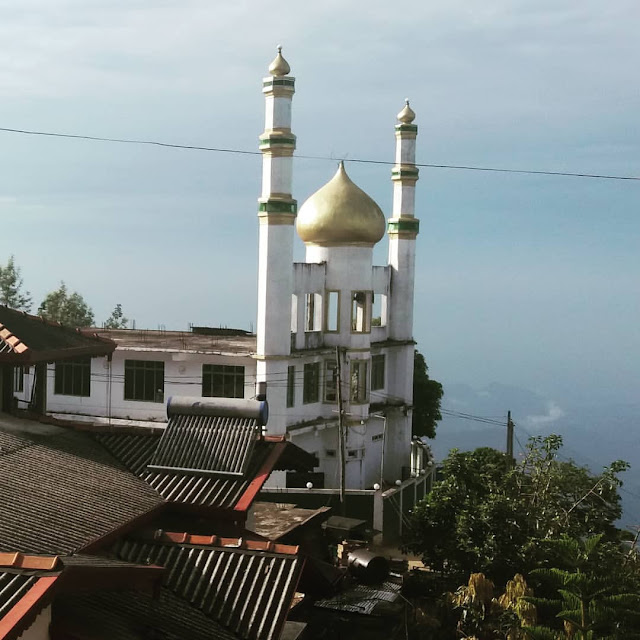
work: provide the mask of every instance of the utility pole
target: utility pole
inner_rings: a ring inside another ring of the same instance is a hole
[[[336,346],[337,378],[337,392],[338,414],[339,461],[340,469],[339,478],[340,500],[340,509],[342,517],[346,515],[345,490],[346,461],[344,416],[342,390],[341,363],[341,358],[340,347]]]
[[[514,465],[513,447],[514,431],[514,425],[511,419],[511,412],[509,409],[507,417],[507,437],[506,452],[508,459],[508,464],[511,469]]]

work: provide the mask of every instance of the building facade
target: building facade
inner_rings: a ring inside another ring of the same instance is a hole
[[[259,138],[263,157],[263,181],[259,207],[259,287],[257,337],[257,381],[265,383],[271,409],[270,432],[287,433],[293,442],[317,455],[327,488],[337,486],[341,473],[340,448],[344,446],[345,483],[348,489],[365,489],[391,483],[421,471],[412,459],[413,313],[415,246],[419,223],[415,216],[415,187],[418,176],[415,160],[416,124],[408,102],[398,115],[395,164],[392,171],[393,209],[388,222],[377,204],[350,180],[342,163],[333,179],[309,198],[298,211],[292,188],[292,168],[296,139],[292,132],[291,119],[295,81],[280,50],[262,84],[266,102],[265,131]],[[389,243],[388,264],[374,267],[372,260],[374,246],[387,230]],[[305,262],[293,263],[294,233],[306,244]]]
[[[388,220],[375,202],[351,180],[341,162],[334,177],[299,208],[293,196],[293,164],[296,139],[291,126],[295,80],[280,50],[261,86],[265,99],[265,129],[258,140],[263,156],[262,191],[258,202],[259,249],[257,332],[195,329],[191,332],[103,330],[98,333],[117,342],[116,352],[109,357],[57,362],[48,366],[47,412],[75,416],[79,419],[166,421],[166,401],[171,395],[249,397],[266,390],[270,411],[267,433],[286,436],[295,444],[318,457],[319,466],[315,484],[358,490],[379,488],[424,475],[427,460],[411,433],[414,347],[413,314],[416,239],[420,223],[415,217],[415,188],[419,173],[415,165],[416,124],[408,101],[397,117],[395,162],[391,174],[393,205]],[[20,406],[31,403],[33,374],[17,369],[14,390]],[[389,248],[387,265],[373,266],[373,248],[387,233]],[[305,243],[305,262],[293,263],[295,233]],[[273,474],[272,486],[286,487],[293,480]]]

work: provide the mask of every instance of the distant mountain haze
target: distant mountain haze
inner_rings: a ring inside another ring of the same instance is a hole
[[[506,447],[506,411],[511,410],[515,428],[514,452],[520,455],[530,435],[560,434],[563,438],[562,455],[597,472],[614,460],[621,459],[631,463],[631,468],[620,476],[624,483],[621,492],[624,509],[621,526],[632,527],[640,525],[640,404],[614,404],[594,403],[587,399],[581,404],[557,398],[549,398],[530,390],[499,383],[491,383],[485,387],[475,388],[465,384],[444,384],[445,394],[442,405],[444,409],[504,421],[504,427],[446,415],[438,425],[436,438],[432,445],[436,459],[442,460],[451,448],[466,450],[487,446],[504,451]]]

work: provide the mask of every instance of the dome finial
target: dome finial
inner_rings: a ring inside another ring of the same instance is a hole
[[[415,112],[411,108],[409,105],[409,100],[407,97],[405,100],[405,105],[403,109],[398,113],[397,117],[398,121],[399,121],[405,124],[408,124],[412,123],[416,116]]]
[[[272,76],[279,77],[284,76],[290,73],[290,66],[284,58],[281,53],[282,49],[282,45],[277,45],[277,53],[276,57],[270,65],[268,71]]]

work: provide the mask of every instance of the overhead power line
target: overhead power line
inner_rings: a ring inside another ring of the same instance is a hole
[[[159,141],[93,136],[77,134],[71,134],[0,127],[0,131],[9,133],[102,142],[156,146],[166,148],[257,156],[262,155],[262,151],[253,151],[221,147],[214,147],[168,143]],[[415,167],[473,171],[552,176],[631,181],[640,181],[640,176],[622,176],[618,175],[555,171],[515,169],[508,168],[428,163],[416,163]],[[345,161],[355,163],[385,165],[394,165],[395,162],[382,160],[355,158],[349,158]],[[336,161],[334,157],[310,155],[296,155],[298,159],[329,161]]]

